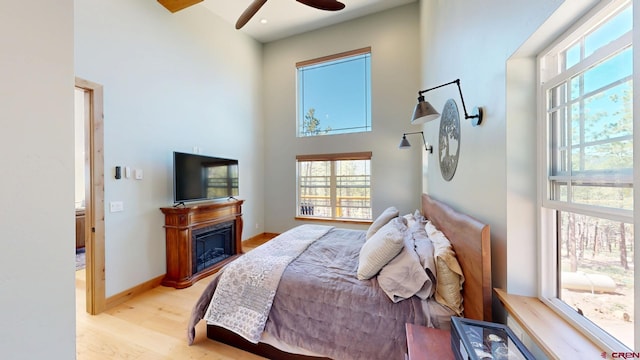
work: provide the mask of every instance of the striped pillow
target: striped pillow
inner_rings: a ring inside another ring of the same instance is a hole
[[[406,223],[406,219],[402,217],[396,217],[383,226],[369,239],[365,242],[360,251],[357,275],[357,279],[364,280],[369,279],[374,276],[390,261],[399,254],[404,246],[404,236],[407,229]]]
[[[367,240],[371,238],[375,233],[392,219],[399,216],[399,210],[392,206],[384,210],[374,221],[367,230],[366,237]]]

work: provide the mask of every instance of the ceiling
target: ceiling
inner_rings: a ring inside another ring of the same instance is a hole
[[[415,2],[418,0],[340,0],[346,5],[345,9],[336,12],[319,10],[305,5],[294,0],[272,0],[267,2],[249,22],[240,30],[250,36],[263,43],[272,41],[346,21],[402,5]],[[203,7],[235,26],[236,21],[245,9],[251,4],[253,0],[205,0],[193,7]],[[266,24],[261,23],[261,19],[266,19]]]

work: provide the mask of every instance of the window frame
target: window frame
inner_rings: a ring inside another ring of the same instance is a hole
[[[547,117],[548,104],[547,91],[587,69],[603,58],[598,52],[613,54],[612,49],[621,48],[621,43],[628,42],[633,46],[633,29],[622,38],[605,45],[586,61],[582,58],[579,62],[580,66],[575,65],[562,74],[557,74],[553,66],[558,63],[558,56],[564,49],[568,49],[577,39],[590,33],[598,24],[616,15],[632,1],[628,0],[612,0],[598,4],[559,37],[537,57],[537,71],[538,145],[538,203],[539,261],[538,296],[540,300],[606,351],[612,353],[630,349],[617,339],[577,312],[558,297],[559,274],[560,268],[558,254],[557,215],[558,211],[566,211],[622,221],[635,225],[638,203],[638,192],[634,182],[638,172],[637,165],[633,169],[634,209],[630,211],[552,200],[552,185],[550,181],[553,163],[550,126]],[[634,158],[637,158],[637,136],[638,131],[634,131],[633,137],[634,143],[633,148]],[[634,232],[634,253],[638,242]],[[635,69],[630,79],[635,83]],[[638,326],[636,321],[634,331],[637,337]],[[633,124],[637,130],[637,122],[634,115]],[[637,306],[634,302],[634,312],[638,314]],[[634,266],[638,256],[634,255]],[[638,290],[634,288],[636,295]]]
[[[372,131],[372,125],[371,80],[371,60],[372,50],[370,46],[321,57],[308,60],[300,61],[295,64],[296,68],[296,137],[300,138],[320,136],[330,135],[363,133]],[[304,110],[301,105],[302,100],[300,84],[301,84],[300,73],[301,68],[309,67],[344,59],[353,58],[360,56],[369,56],[369,73],[367,77],[369,80],[366,85],[367,89],[365,94],[367,98],[366,113],[367,123],[363,130],[350,132],[340,132],[325,134],[307,135],[303,135],[301,131],[301,124],[305,115]]]
[[[330,178],[335,179],[336,175],[334,166],[336,161],[355,160],[365,160],[369,161],[369,189],[368,187],[369,196],[370,212],[373,209],[371,193],[372,187],[371,183],[372,177],[371,172],[371,166],[372,152],[366,152],[335,153],[331,154],[319,154],[297,155],[296,160],[296,219],[327,221],[355,223],[371,223],[373,219],[357,219],[336,217],[336,208],[338,207],[336,203],[337,193],[334,180],[331,180],[332,184],[330,192],[330,199],[332,210],[332,217],[327,217],[315,216],[306,214],[302,214],[301,205],[299,162],[318,161],[330,161],[332,164]]]

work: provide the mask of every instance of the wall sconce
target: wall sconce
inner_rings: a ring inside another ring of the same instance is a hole
[[[483,116],[483,111],[481,107],[475,107],[473,110],[473,115],[468,115],[465,104],[460,85],[460,79],[455,79],[457,80],[424,90],[419,91],[418,103],[415,108],[411,122],[411,124],[422,124],[429,121],[437,119],[440,115],[429,102],[425,101],[423,94],[429,91],[453,84],[457,84],[465,115],[465,119],[472,119],[472,125],[475,126],[481,124]]]
[[[407,149],[411,147],[411,145],[408,140],[407,141],[406,135],[417,134],[421,134],[425,146],[425,150],[429,153],[433,153],[433,148],[431,145],[427,145],[424,135],[424,134],[421,130],[420,132],[416,132],[404,133],[401,141],[399,145],[400,150],[401,149]]]

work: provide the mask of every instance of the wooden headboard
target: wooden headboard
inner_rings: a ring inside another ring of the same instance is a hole
[[[490,244],[490,230],[489,225],[484,224],[469,216],[455,211],[447,205],[433,198],[426,194],[422,194],[422,213],[429,220],[441,231],[445,234],[452,244],[465,278],[462,292],[463,296],[464,316],[471,319],[487,321],[492,321],[491,251]]]

